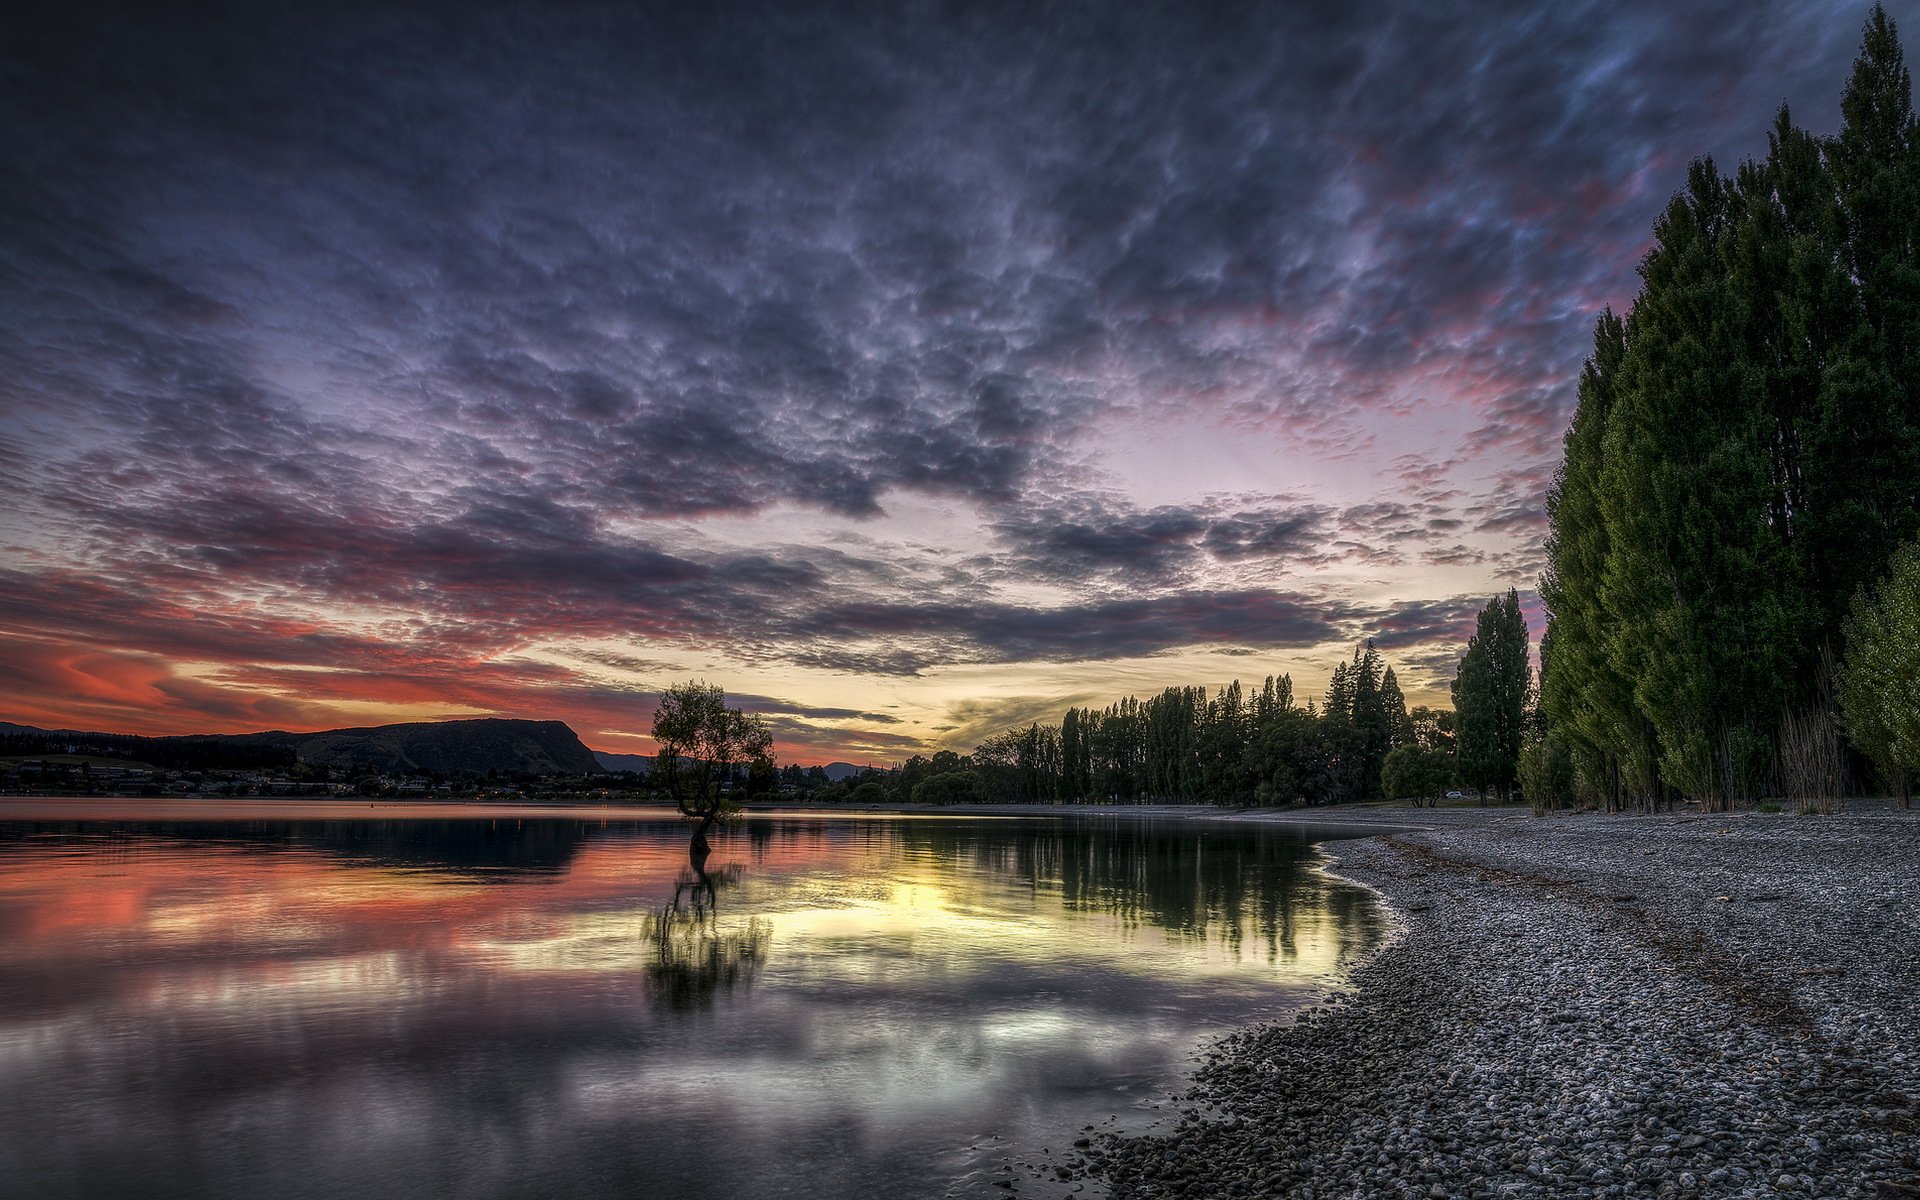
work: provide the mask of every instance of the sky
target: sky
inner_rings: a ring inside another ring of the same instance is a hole
[[[894,762],[1126,695],[1289,673],[1305,700],[1361,639],[1374,638],[1413,703],[1438,704],[1486,599],[1516,587],[1538,632],[1545,499],[1595,316],[1630,304],[1653,221],[1695,156],[1756,157],[1777,107],[1829,133],[1868,9],[1863,3],[994,3],[101,5],[81,1],[28,10],[0,45],[0,720],[150,734],[301,729],[489,715],[565,720],[595,749],[643,753],[659,689],[700,677],[770,723],[782,762]]]

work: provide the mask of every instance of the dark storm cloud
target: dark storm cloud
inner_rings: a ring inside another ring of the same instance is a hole
[[[1065,584],[1106,583],[1131,588],[1189,583],[1217,565],[1259,564],[1271,570],[1342,563],[1397,563],[1397,543],[1429,542],[1455,533],[1466,525],[1443,504],[1422,500],[1373,502],[1341,508],[1284,497],[1209,498],[1191,505],[1168,505],[1142,510],[1118,498],[1086,494],[1007,507],[991,527],[1001,543],[999,552],[976,561],[980,569]]]
[[[797,656],[800,661],[858,672],[909,674],[943,662],[1087,661],[1137,657],[1186,646],[1288,648],[1306,647],[1344,636],[1344,622],[1360,610],[1317,598],[1256,590],[1167,593],[1138,599],[1103,600],[1044,608],[1005,604],[894,603],[854,602],[824,605],[797,616],[786,634],[810,645]],[[854,642],[877,639],[888,646],[882,654],[869,654]]]
[[[745,711],[772,717],[792,718],[804,721],[857,721],[874,724],[898,724],[900,719],[891,715],[854,709],[815,706],[768,697],[733,695],[728,700]]]
[[[1333,531],[1331,508],[1279,499],[1225,500],[1215,498],[1185,506],[1167,505],[1141,511],[1119,498],[1082,495],[1005,508],[992,528],[1003,550],[982,564],[998,563],[1014,575],[1067,583],[1101,580],[1129,586],[1165,585],[1189,580],[1210,562],[1235,563],[1258,559],[1282,563],[1319,555]]]
[[[1362,609],[1268,591],[1185,593],[1044,608],[999,604],[843,601],[830,590],[753,592],[716,583],[728,570],[650,581],[564,577],[546,593],[504,589],[473,579],[464,560],[451,572],[426,567],[411,576],[415,616],[404,635],[390,639],[339,634],[311,621],[268,615],[238,604],[212,610],[192,604],[190,579],[159,591],[136,581],[105,583],[96,578],[53,579],[0,570],[0,630],[48,642],[274,671],[320,667],[364,675],[441,678],[447,671],[493,671],[497,656],[543,636],[650,636],[663,642],[726,647],[743,659],[776,657],[853,673],[910,675],[942,663],[1105,660],[1154,654],[1185,646],[1299,648],[1342,637]],[[810,706],[749,695],[753,711],[796,718],[895,723],[887,714]],[[517,681],[543,671],[550,682],[565,682],[572,672],[522,660],[511,668]],[[369,593],[391,598],[399,580],[369,580]],[[516,566],[507,554],[496,560],[505,568]]]
[[[1478,615],[1488,602],[1489,597],[1457,596],[1446,599],[1405,603],[1373,619],[1369,626],[1370,635],[1383,650],[1394,650],[1436,641],[1463,646],[1474,630]]]
[[[1462,522],[1514,549],[1490,552],[1511,571],[1537,561],[1539,499],[1596,307],[1628,298],[1650,220],[1692,153],[1751,154],[1777,101],[1826,129],[1864,11],[1856,4],[1595,2],[1551,5],[748,6],[43,6],[14,19],[0,57],[0,460],[9,488],[10,627],[167,653],[318,665],[433,652],[459,662],[547,637],[623,635],[849,669],[908,672],[941,662],[1117,657],[1185,646],[1307,645],[1357,614],[1303,595],[1251,589],[1195,593],[1211,570],[1253,563],[1459,561]],[[1300,445],[1347,453],[1429,401],[1468,404],[1465,441],[1401,460],[1402,502],[1343,510],[1307,502],[1074,506],[1091,431],[1188,407],[1291,430]],[[793,505],[867,517],[902,491],[959,498],[982,508],[997,540],[981,567],[918,577],[847,552],[719,549],[674,531],[689,519]],[[972,600],[974,584],[1026,574],[1134,589],[1049,609]],[[362,605],[414,614],[382,645],[264,612]],[[833,585],[856,575],[877,590],[852,604]]]

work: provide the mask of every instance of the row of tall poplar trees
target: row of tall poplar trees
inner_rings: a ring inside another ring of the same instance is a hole
[[[1324,702],[1295,705],[1290,676],[1268,677],[1259,689],[1248,691],[1236,680],[1210,697],[1202,687],[1171,687],[1144,701],[1130,696],[1102,709],[1069,708],[1059,725],[1037,723],[990,738],[964,761],[972,780],[971,798],[991,802],[1338,803],[1380,796],[1383,764],[1389,752],[1424,735],[1410,712],[1394,672],[1369,641],[1336,667]],[[1428,741],[1450,740],[1444,721],[1423,720]]]
[[[1744,163],[1728,178],[1702,158],[1656,223],[1639,294],[1623,320],[1609,310],[1597,322],[1560,471],[1548,497],[1551,530],[1542,596],[1550,613],[1539,696],[1554,735],[1571,746],[1585,786],[1625,805],[1680,794],[1718,809],[1776,790],[1788,776],[1826,773],[1807,786],[1841,787],[1849,761],[1832,698],[1848,603],[1920,526],[1920,137],[1894,23],[1876,6],[1842,101],[1842,126],[1834,137],[1813,136],[1780,109],[1763,159]]]

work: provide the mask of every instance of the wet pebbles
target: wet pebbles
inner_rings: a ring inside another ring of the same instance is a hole
[[[1442,813],[1439,829],[1334,844],[1338,873],[1379,889],[1399,916],[1399,936],[1353,974],[1351,993],[1281,1024],[1244,1031],[1215,1047],[1182,1100],[1183,1121],[1167,1136],[1097,1136],[1024,1193],[1110,1190],[1114,1198],[1282,1196],[1319,1200],[1383,1197],[1920,1197],[1920,817],[1881,808],[1837,818],[1781,815],[1548,818]]]

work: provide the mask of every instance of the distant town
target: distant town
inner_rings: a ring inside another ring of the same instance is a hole
[[[648,804],[668,802],[651,776],[649,757],[590,751],[561,723],[496,720],[389,726],[318,733],[155,738],[0,725],[0,795],[213,798],[244,797]],[[745,773],[731,786],[762,801],[886,803],[897,771],[836,762],[820,766],[789,765],[761,774]]]
[[[434,772],[401,774],[354,774],[326,767],[299,767],[284,771],[229,769],[171,770],[138,763],[116,762],[79,752],[0,760],[0,794],[35,796],[353,798],[483,801],[536,801],[562,803],[665,803],[665,797],[646,775],[628,771],[580,775],[450,776]],[[846,802],[865,784],[879,794],[860,795],[858,802],[886,803],[893,790],[886,785],[893,771],[831,764],[839,779],[829,778],[829,767],[782,767],[778,782],[755,793],[762,799],[816,803]]]

